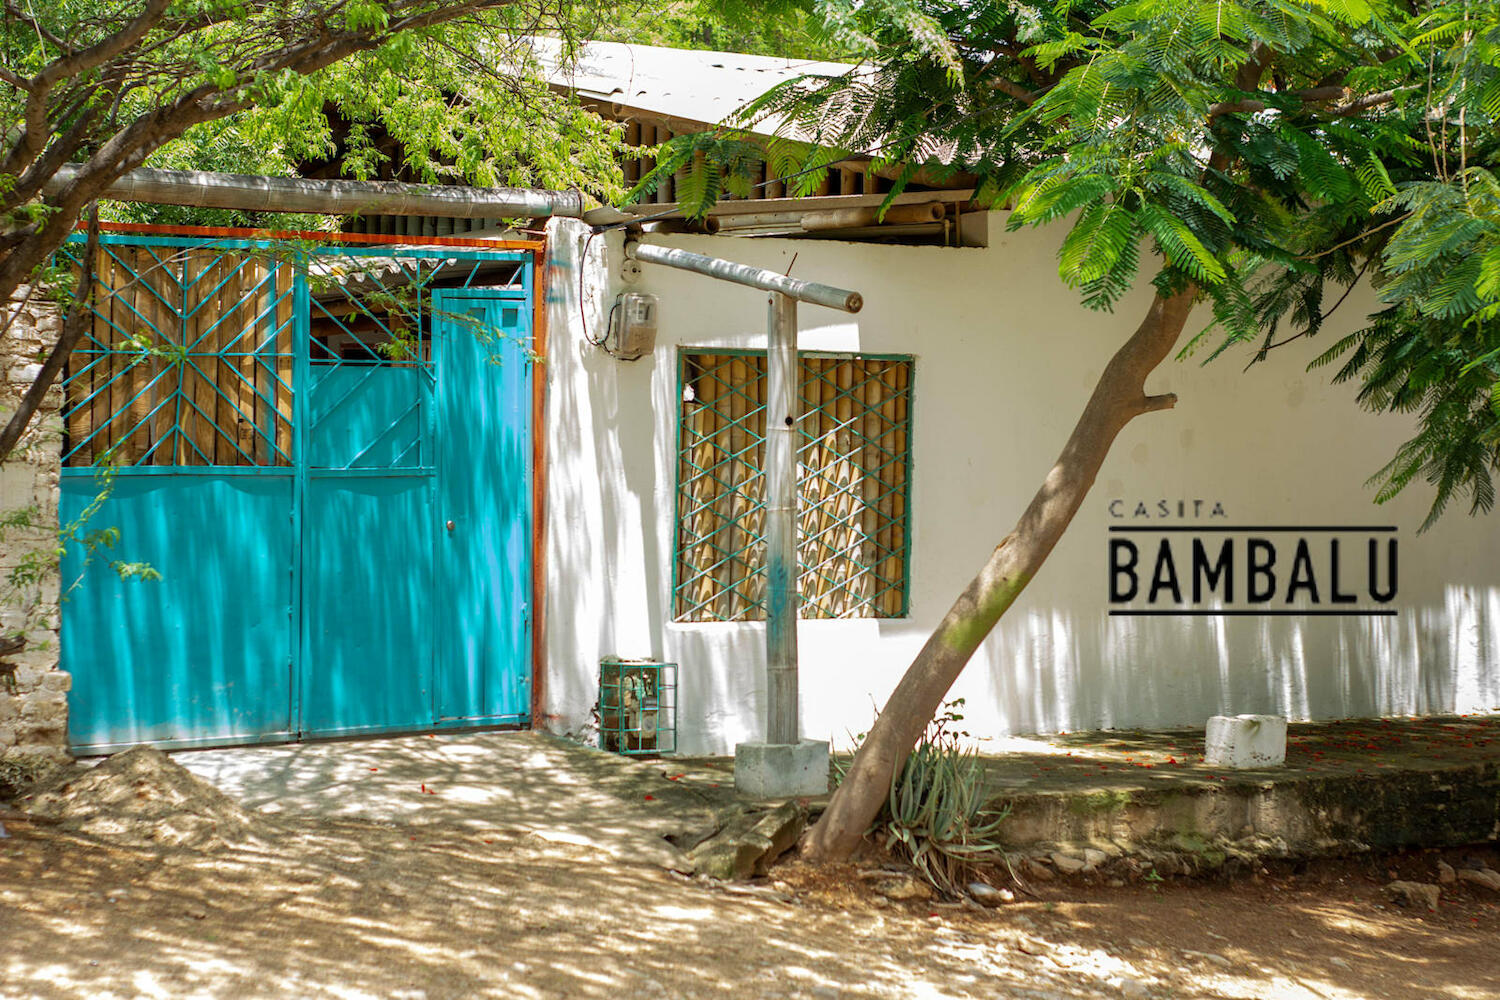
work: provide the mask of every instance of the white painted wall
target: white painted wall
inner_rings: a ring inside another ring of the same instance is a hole
[[[1410,432],[1404,419],[1372,416],[1355,407],[1352,390],[1304,367],[1339,332],[1332,328],[1314,342],[1288,346],[1245,374],[1243,352],[1209,364],[1167,362],[1147,390],[1179,393],[1177,409],[1141,417],[1124,430],[1084,507],[1042,571],[977,654],[952,693],[967,698],[967,727],[976,735],[1178,724],[1197,725],[1217,713],[1280,713],[1295,719],[1487,710],[1500,707],[1500,536],[1495,519],[1472,520],[1458,509],[1427,534],[1416,534],[1429,498],[1420,484],[1383,508],[1363,484]],[[1003,219],[992,219],[989,249],[924,248],[683,236],[650,239],[785,272],[795,253],[794,275],[860,290],[866,306],[856,317],[802,305],[801,338],[804,349],[915,354],[912,617],[902,620],[804,621],[800,627],[803,734],[844,744],[864,729],[953,597],[1011,527],[1058,452],[1108,356],[1144,312],[1145,291],[1110,314],[1089,313],[1055,275],[1056,231],[1004,234]],[[596,334],[619,286],[620,234],[593,239],[582,265],[577,223],[553,223],[549,303],[547,726],[561,732],[586,732],[602,655],[663,658],[681,666],[680,750],[718,754],[763,735],[763,624],[681,624],[671,621],[678,348],[765,346],[765,294],[650,264],[640,288],[661,297],[661,323],[655,356],[621,364],[585,343],[579,313]],[[1111,619],[1106,615],[1109,500],[1220,500],[1233,523],[1400,525],[1398,618]],[[1351,302],[1342,324],[1357,323],[1365,309]]]

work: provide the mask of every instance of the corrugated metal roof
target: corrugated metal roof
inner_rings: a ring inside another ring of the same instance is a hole
[[[854,64],[780,58],[713,51],[678,49],[625,43],[590,41],[578,49],[574,61],[565,60],[560,40],[540,37],[532,39],[533,50],[552,84],[572,89],[582,96],[636,108],[661,115],[715,125],[779,83],[808,74],[838,76],[859,70]],[[775,124],[763,123],[753,131],[769,135]]]

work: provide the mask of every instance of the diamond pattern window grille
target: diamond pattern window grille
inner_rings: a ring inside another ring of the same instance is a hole
[[[914,361],[908,356],[841,356],[802,353],[798,449],[800,613],[805,618],[889,618],[907,615],[909,562],[910,407]],[[764,555],[766,358],[764,352],[682,352],[680,358],[681,395],[674,612],[680,621],[764,620]]]

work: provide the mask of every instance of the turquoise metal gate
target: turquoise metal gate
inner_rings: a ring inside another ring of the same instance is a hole
[[[60,517],[76,539],[63,559],[62,663],[73,675],[69,743],[89,752],[142,742],[181,746],[526,722],[530,663],[530,255],[504,251],[310,246],[169,237],[105,236],[95,263],[95,319],[66,376]],[[106,563],[116,555],[150,567],[160,579],[123,576]],[[107,554],[97,542],[119,539]]]

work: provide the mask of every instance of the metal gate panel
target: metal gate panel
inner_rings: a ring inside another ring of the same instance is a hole
[[[313,736],[419,729],[432,726],[433,618],[433,391],[435,368],[423,324],[431,322],[423,287],[443,261],[395,259],[366,272],[367,299],[350,298],[342,284],[308,292],[309,356],[305,364],[304,454],[307,463],[301,544],[302,628],[303,644],[299,732]]]
[[[61,567],[65,592],[60,639],[64,665],[73,675],[69,720],[69,743],[101,751],[136,743],[240,742],[289,738],[293,730],[289,704],[293,653],[291,566],[293,556],[292,475],[252,475],[203,469],[167,476],[152,470],[103,478],[87,470],[67,470],[60,481],[60,519],[73,524],[107,490],[99,511],[90,519],[118,530],[121,550],[159,571],[160,580],[121,579],[101,558],[86,567],[75,545]]]
[[[431,681],[433,662],[431,483],[427,476],[313,475],[308,484],[302,557],[304,642],[300,733],[311,736],[418,729],[432,726]]]
[[[314,429],[308,440],[308,463],[312,469],[376,470],[431,467],[432,462],[428,428],[432,373],[416,368],[357,367],[312,365],[310,381],[310,418]]]

